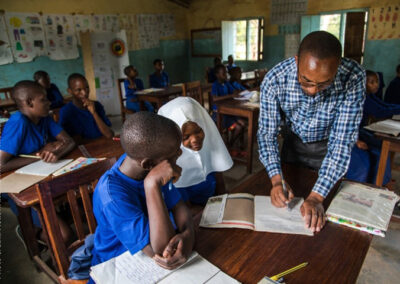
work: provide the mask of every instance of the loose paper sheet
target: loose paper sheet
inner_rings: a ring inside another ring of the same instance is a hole
[[[14,57],[15,61],[20,62],[28,62],[33,60],[36,56],[45,55],[47,54],[45,39],[41,16],[37,13],[20,13],[6,12],[5,17]]]
[[[377,132],[383,133],[390,134],[394,136],[398,136],[400,133],[400,121],[392,120],[393,119],[388,119],[386,120],[380,121],[369,125],[364,127],[365,128],[372,131]]]
[[[163,91],[165,89],[161,88],[149,88],[147,89],[141,90],[136,92],[136,94],[147,94],[157,92]]]
[[[54,172],[68,164],[74,160],[72,159],[64,159],[58,161],[54,163],[49,163],[45,162],[42,160],[32,163],[17,170],[15,173],[21,174],[32,175],[41,176],[45,177],[50,175]]]
[[[23,190],[37,183],[46,178],[45,176],[31,175],[13,173],[1,179],[0,180],[0,189],[1,193],[19,193]]]
[[[5,24],[5,21],[4,16],[0,16],[0,65],[8,64],[13,62],[13,56],[12,54],[10,41],[8,35],[7,28]]]
[[[256,231],[260,231],[280,233],[308,235],[311,236],[313,235],[312,231],[304,227],[304,222],[300,210],[303,201],[302,197],[297,203],[290,212],[287,208],[278,208],[272,205],[270,198],[270,196],[255,196],[254,202],[255,204],[255,225]]]
[[[77,40],[75,31],[74,26],[73,15],[48,14],[43,14],[43,20],[45,31],[48,54],[51,60],[61,60],[74,59],[79,57],[79,52],[77,46]]]

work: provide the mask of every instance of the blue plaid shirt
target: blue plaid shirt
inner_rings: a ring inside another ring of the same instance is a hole
[[[281,173],[280,158],[277,139],[281,117],[279,111],[280,107],[286,115],[286,123],[294,133],[298,135],[304,143],[314,142],[328,139],[328,150],[320,168],[318,178],[312,190],[325,198],[333,186],[346,172],[349,164],[352,148],[358,136],[358,129],[362,114],[363,105],[365,97],[365,88],[366,82],[364,69],[357,63],[349,59],[342,58],[334,81],[328,88],[318,93],[314,97],[305,95],[298,81],[297,74],[297,67],[294,57],[281,62],[268,72],[261,85],[261,99],[258,136],[260,159],[264,165],[270,177]]]

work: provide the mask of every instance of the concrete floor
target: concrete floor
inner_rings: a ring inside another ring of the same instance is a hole
[[[10,209],[2,206],[1,211],[0,220],[1,228],[0,283],[21,284],[29,283],[32,284],[42,284],[53,283],[45,274],[37,271],[34,265],[29,259],[27,254],[22,244],[17,238],[15,232],[15,228],[17,224],[17,220]],[[374,237],[361,271],[357,282],[358,284],[381,283],[399,283],[400,275],[400,222],[391,222],[389,229],[385,238],[378,237]],[[240,163],[224,174],[225,183],[227,189],[231,188],[242,182],[247,178],[245,166]],[[112,117],[113,128],[117,135],[122,125],[120,117]],[[398,194],[400,193],[400,172],[394,172],[392,177],[396,180],[395,187]],[[254,160],[253,172],[257,172],[264,168],[257,158]],[[254,157],[259,157],[256,148]]]

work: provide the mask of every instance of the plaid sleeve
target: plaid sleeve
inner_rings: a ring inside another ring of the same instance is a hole
[[[338,114],[333,124],[329,137],[327,154],[322,163],[317,181],[312,190],[325,198],[331,189],[335,184],[346,172],[348,168],[350,160],[352,148],[357,139],[359,126],[362,115],[363,106],[365,98],[365,87],[366,83],[364,70],[360,70],[360,73],[356,75],[354,81],[347,90],[346,98],[339,108],[338,110]]]
[[[281,117],[279,111],[278,97],[277,92],[279,92],[279,87],[274,78],[276,74],[273,72],[269,72],[263,81],[261,88],[259,127],[257,135],[259,147],[260,160],[265,167],[269,176],[270,177],[281,173],[280,159],[278,143],[277,139]]]

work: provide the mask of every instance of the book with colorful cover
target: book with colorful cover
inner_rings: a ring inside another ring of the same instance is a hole
[[[53,173],[53,176],[58,176],[72,171],[77,170],[83,167],[93,164],[97,162],[106,159],[104,158],[92,158],[80,157],[68,164],[62,168]]]

